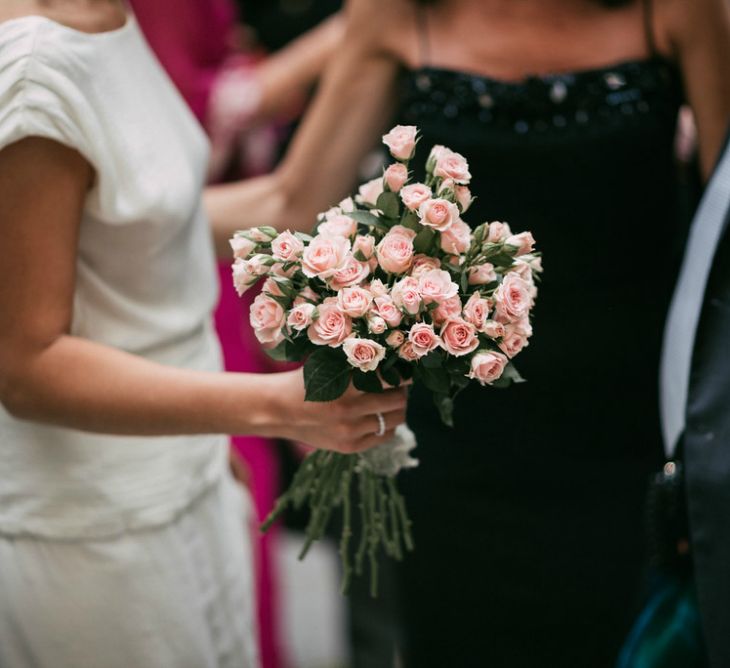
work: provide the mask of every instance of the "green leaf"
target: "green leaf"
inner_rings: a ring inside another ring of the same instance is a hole
[[[345,215],[353,219],[357,222],[365,225],[378,228],[387,231],[388,226],[376,216],[368,211],[356,210]]]
[[[421,363],[424,367],[432,369],[437,369],[443,367],[443,358],[438,351],[433,351],[421,359]]]
[[[417,232],[421,230],[422,227],[419,221],[418,215],[414,212],[406,209],[401,219],[400,224],[405,227],[412,230]]]
[[[335,400],[344,394],[350,383],[352,369],[341,350],[328,347],[320,347],[308,358],[304,365],[305,399],[309,401],[318,401],[323,402]]]
[[[434,396],[434,402],[439,412],[442,422],[449,427],[454,427],[453,416],[454,400],[446,394],[436,393]]]
[[[353,383],[356,388],[362,392],[381,393],[384,391],[380,380],[376,372],[365,372],[358,370],[353,371]]]
[[[451,386],[449,374],[443,367],[435,368],[430,368],[422,365],[418,365],[415,370],[423,384],[430,390],[435,393],[447,394]]]
[[[288,341],[283,341],[275,347],[268,349],[264,349],[267,355],[272,359],[276,361],[288,361],[286,349]]]
[[[514,383],[522,383],[527,381],[520,375],[515,366],[510,362],[506,367],[501,377],[492,383],[492,386],[498,388],[504,388],[509,386]]]
[[[376,208],[381,210],[386,217],[393,218],[398,218],[400,215],[400,204],[399,197],[395,193],[388,191],[384,191],[379,196],[376,203]]]
[[[416,253],[428,253],[428,251],[431,247],[435,237],[435,232],[430,228],[424,226],[414,239],[414,249]]]
[[[389,385],[394,387],[398,387],[401,383],[401,379],[400,375],[396,369],[392,367],[386,368],[381,368],[380,372],[383,379]]]

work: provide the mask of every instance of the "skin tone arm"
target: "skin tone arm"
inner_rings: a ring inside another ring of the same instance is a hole
[[[371,446],[385,439],[373,436],[378,426],[376,411],[385,414],[388,434],[404,420],[405,393],[394,389],[382,395],[364,395],[354,390],[338,401],[326,404],[305,403],[301,371],[268,375],[209,373],[171,368],[69,334],[72,312],[78,234],[84,200],[94,173],[80,154],[53,141],[29,137],[0,151],[0,262],[6,278],[0,283],[0,400],[7,411],[19,418],[101,433],[147,435],[213,433],[244,433],[298,439],[317,447],[350,452]]]
[[[396,95],[395,87],[399,61],[383,48],[379,25],[368,0],[357,0],[348,4],[345,33],[340,51],[336,53],[325,73],[317,95],[283,162],[273,174],[244,182],[210,187],[205,192],[205,204],[213,226],[217,252],[222,259],[230,257],[229,237],[238,228],[259,225],[270,225],[280,229],[309,231],[318,212],[347,195],[355,184],[360,160],[377,142],[392,116]],[[401,2],[388,5],[388,11],[395,11]]]
[[[707,178],[713,169],[727,132],[730,121],[730,7],[727,0],[664,0],[656,3],[656,25],[661,48],[676,55],[682,70],[684,82],[698,128],[700,159],[703,175]]]

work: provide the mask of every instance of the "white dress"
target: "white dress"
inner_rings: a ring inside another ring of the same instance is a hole
[[[134,437],[92,434],[15,419],[0,408],[0,668],[165,668],[249,667],[258,665],[254,633],[251,562],[244,523],[249,511],[248,501],[233,484],[227,470],[227,440],[224,436]],[[210,234],[201,203],[208,148],[204,134],[145,43],[133,17],[119,30],[94,34],[80,32],[43,17],[31,16],[0,23],[0,150],[27,136],[43,136],[77,149],[95,169],[95,182],[86,199],[80,231],[71,333],[172,366],[210,371],[221,369],[220,353],[210,315],[218,294]]]

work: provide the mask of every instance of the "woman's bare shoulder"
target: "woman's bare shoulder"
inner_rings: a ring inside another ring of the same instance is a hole
[[[347,31],[350,39],[358,39],[371,51],[378,52],[402,60],[407,59],[410,52],[416,45],[417,7],[417,0],[346,0]]]

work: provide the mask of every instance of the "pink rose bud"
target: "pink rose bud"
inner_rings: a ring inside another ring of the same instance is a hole
[[[418,212],[421,224],[432,228],[442,232],[448,229],[455,221],[459,219],[459,214],[457,206],[453,203],[441,198],[427,200],[420,205]]]
[[[355,210],[355,204],[352,197],[348,197],[339,202],[339,207],[342,213],[349,213]]]
[[[229,242],[235,258],[246,259],[257,249],[257,243],[242,236],[235,236],[229,240]]]
[[[397,160],[409,160],[412,156],[414,152],[416,144],[417,130],[416,126],[409,126],[397,125],[386,134],[382,138],[383,143],[388,147],[392,156]]]
[[[510,236],[506,239],[505,244],[518,248],[516,255],[519,256],[525,255],[532,252],[534,248],[535,241],[531,233],[529,232],[523,232],[519,234]]]
[[[276,237],[271,243],[272,255],[275,259],[288,263],[293,261],[300,256],[304,249],[304,245],[302,241],[289,231],[287,230]]]
[[[371,235],[358,235],[354,240],[352,252],[356,255],[358,260],[365,261],[370,260],[374,253],[375,245],[375,238]]]
[[[383,270],[388,273],[395,274],[401,274],[407,271],[410,267],[414,253],[413,246],[413,239],[415,235],[412,230],[399,226],[396,226],[389,231],[383,238],[376,248],[376,255],[378,262]]]
[[[516,273],[508,273],[493,294],[493,298],[495,302],[495,316],[498,321],[507,324],[525,318],[529,312],[532,305],[532,301],[530,285]]]
[[[437,258],[421,254],[416,254],[414,259],[410,274],[414,278],[419,278],[424,273],[433,269],[441,269],[441,261]]]
[[[317,304],[320,300],[320,296],[313,290],[308,286],[301,291],[294,301],[294,306],[304,303],[308,303]]]
[[[387,325],[385,321],[382,317],[372,314],[370,314],[367,319],[368,325],[368,330],[372,333],[378,335],[384,333],[387,328]]]
[[[426,165],[426,169],[428,173],[433,173],[434,170],[438,162],[444,154],[451,150],[442,145],[434,145],[431,150],[428,157]]]
[[[405,206],[411,211],[417,211],[421,205],[432,197],[432,192],[430,188],[420,182],[402,187],[400,192],[400,196]]]
[[[490,243],[499,243],[505,241],[511,234],[510,226],[506,223],[496,221],[489,224],[486,241]]]
[[[467,160],[460,154],[445,148],[437,157],[434,171],[434,175],[443,179],[451,179],[457,184],[465,185],[469,183],[471,176]]]
[[[377,178],[360,185],[357,198],[359,202],[375,206],[379,196],[383,191],[383,178]]]
[[[281,297],[285,295],[284,294],[279,283],[272,277],[270,277],[265,280],[261,291],[271,296]]]
[[[370,282],[368,289],[374,297],[384,296],[388,296],[388,289],[383,283],[380,279],[375,279]]]
[[[351,253],[347,258],[344,266],[333,274],[329,281],[330,287],[334,290],[339,290],[346,287],[350,287],[361,283],[370,273],[370,267],[368,263],[358,261]]]
[[[449,354],[459,357],[471,353],[478,347],[479,341],[476,329],[473,325],[459,318],[455,318],[447,321],[440,330],[442,346]]]
[[[506,332],[505,325],[501,323],[494,320],[487,320],[484,324],[483,331],[488,337],[495,339],[500,338],[504,336]]]
[[[350,241],[343,237],[337,236],[317,235],[305,249],[302,256],[302,270],[305,275],[310,278],[318,277],[324,279],[331,277],[338,271],[344,268],[350,255]]]
[[[500,342],[499,347],[510,359],[515,357],[524,348],[528,345],[528,336],[526,332],[531,330],[528,323],[529,330],[522,327],[509,324],[505,326],[505,333]]]
[[[485,285],[494,282],[498,278],[493,265],[490,263],[486,263],[476,266],[470,267],[468,273],[468,281],[469,285]]]
[[[455,318],[460,316],[462,311],[462,304],[458,295],[454,295],[454,296],[441,302],[431,313],[432,321],[436,326],[440,326],[449,319]]]
[[[469,250],[471,243],[471,230],[468,224],[460,220],[456,220],[450,227],[441,233],[440,240],[441,249],[445,252],[456,255],[465,253]]]
[[[271,241],[278,235],[278,231],[272,227],[266,226],[262,226],[258,227],[254,227],[239,233],[241,235],[249,239],[258,243],[266,243]]]
[[[491,351],[479,351],[472,357],[470,370],[467,374],[469,378],[477,380],[482,385],[487,385],[492,383],[501,377],[507,364],[507,358],[503,355],[499,353]]]
[[[285,314],[282,306],[273,299],[263,294],[259,294],[254,301],[250,310],[250,323],[259,342],[265,345],[274,346],[284,340],[281,329],[285,321]]]
[[[391,165],[384,171],[384,180],[390,191],[398,193],[408,180],[408,171],[404,164],[400,163],[396,163]]]
[[[385,356],[385,348],[380,344],[369,339],[365,339],[350,337],[344,341],[342,346],[348,361],[352,366],[364,372],[374,371]]]
[[[452,280],[451,276],[447,271],[437,269],[428,271],[421,275],[418,281],[419,291],[425,303],[440,303],[458,294],[459,289],[457,284]]]
[[[343,313],[353,318],[358,318],[364,316],[368,311],[373,301],[372,293],[360,287],[347,287],[339,291],[337,298],[338,304]]]
[[[336,298],[328,298],[317,309],[317,318],[308,328],[307,333],[311,341],[317,345],[328,345],[332,347],[339,347],[342,343],[352,332],[352,320],[339,309]]]
[[[405,339],[404,333],[400,330],[394,330],[390,332],[386,338],[387,345],[393,348],[397,348],[402,345]]]
[[[324,222],[320,223],[317,230],[318,234],[332,236],[339,236],[349,238],[353,237],[357,231],[357,224],[355,220],[343,214],[328,216]]]
[[[419,357],[414,348],[413,344],[409,341],[405,341],[398,350],[398,356],[402,359],[409,362],[413,362],[418,361]]]
[[[374,313],[383,319],[390,328],[397,327],[401,322],[403,318],[403,313],[391,297],[387,296],[376,297],[374,301]],[[420,298],[418,298],[419,304],[420,302]]]
[[[415,323],[409,332],[408,339],[412,344],[414,353],[420,358],[428,354],[440,346],[440,339],[434,330],[432,325],[425,323]]]
[[[470,207],[474,199],[469,188],[463,185],[456,185],[454,193],[459,207],[462,213],[465,213]]]
[[[393,300],[397,307],[412,315],[416,314],[421,310],[422,300],[418,280],[412,277],[407,277],[394,284],[391,294]]]
[[[287,325],[292,329],[298,331],[302,331],[311,325],[316,307],[314,304],[304,302],[294,307],[289,313],[287,320]]]
[[[250,270],[248,260],[237,259],[232,266],[233,283],[238,295],[241,296],[251,287],[256,283],[259,277]]]
[[[465,320],[475,326],[478,331],[483,331],[489,314],[489,302],[477,293],[473,293],[464,307],[463,313]]]

